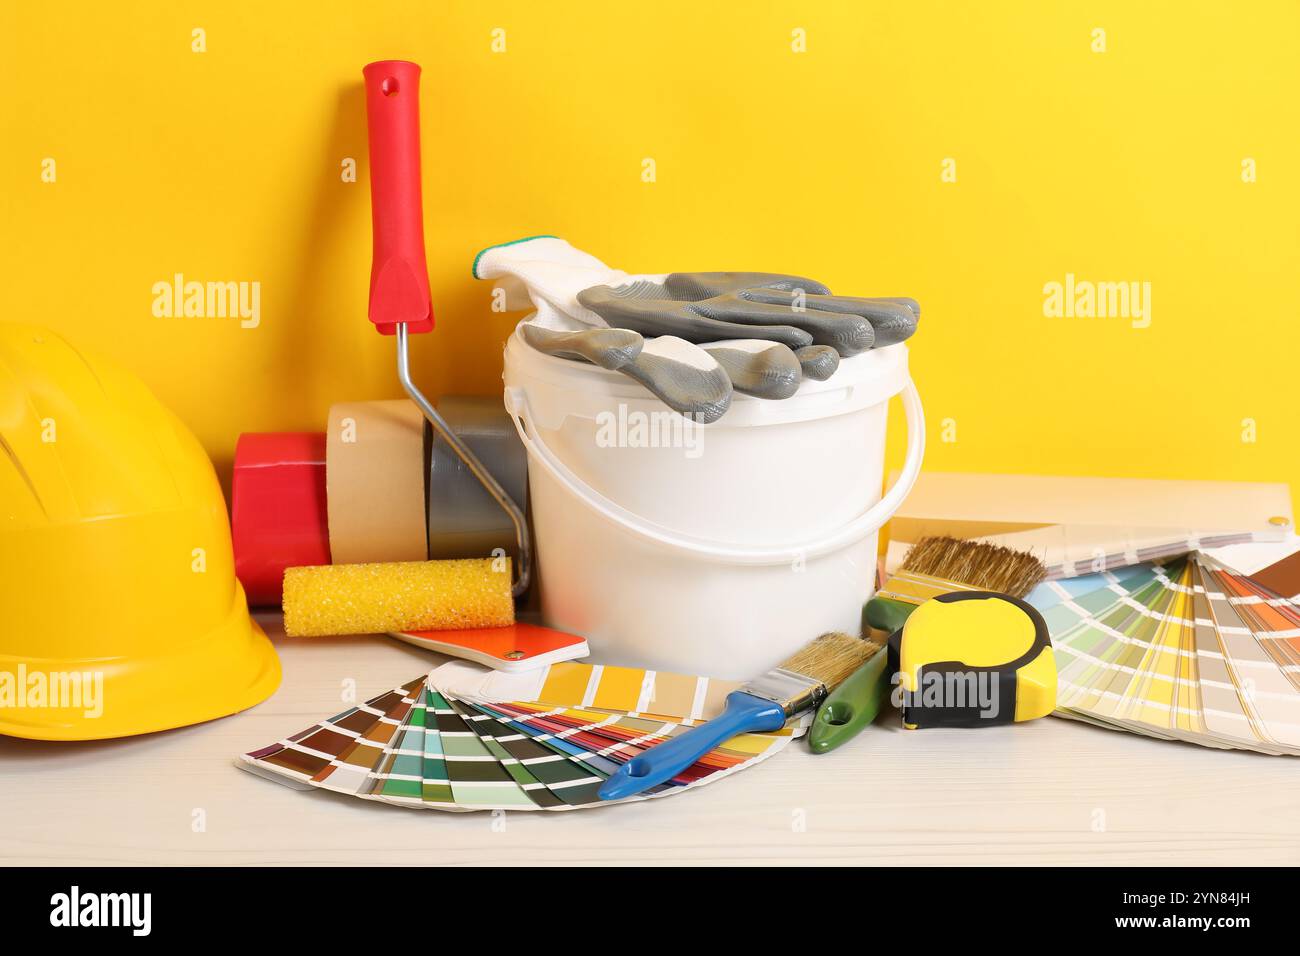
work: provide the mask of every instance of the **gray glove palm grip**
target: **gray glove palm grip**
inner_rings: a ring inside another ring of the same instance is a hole
[[[727,339],[760,339],[782,343],[795,351],[813,344],[831,346],[844,357],[903,341],[915,331],[920,308],[914,300],[902,298],[863,298],[832,295],[826,286],[808,278],[779,274],[744,272],[671,273],[662,283],[640,280],[616,287],[601,285],[582,290],[577,296],[579,304],[600,316],[609,326],[636,331],[647,337],[671,335],[699,344]]]

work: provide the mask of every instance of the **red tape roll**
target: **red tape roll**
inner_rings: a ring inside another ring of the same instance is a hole
[[[250,605],[278,605],[282,598],[283,571],[288,567],[331,564],[328,529],[326,487],[326,437],[324,433],[255,433],[240,435],[236,446],[232,485],[232,532],[236,573],[245,590]]]

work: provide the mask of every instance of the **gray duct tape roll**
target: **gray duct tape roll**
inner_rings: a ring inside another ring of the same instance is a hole
[[[431,559],[487,557],[498,547],[517,557],[514,530],[510,519],[449,446],[435,434],[431,437],[427,489],[428,554]],[[499,398],[443,396],[436,407],[454,433],[466,443],[521,508],[527,509],[527,456],[514,427]]]

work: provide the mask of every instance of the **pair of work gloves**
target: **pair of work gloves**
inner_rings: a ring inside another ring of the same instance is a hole
[[[693,272],[638,276],[615,270],[557,237],[541,236],[490,247],[475,257],[474,277],[497,282],[507,310],[531,308],[536,312],[519,325],[527,344],[547,354],[594,363],[640,382],[672,409],[702,424],[718,420],[730,406],[733,390],[767,399],[783,399],[794,395],[804,377],[823,381],[835,373],[842,358],[901,342],[914,333],[921,309],[914,299],[902,297],[863,298],[833,295],[822,283],[796,276],[753,272]]]

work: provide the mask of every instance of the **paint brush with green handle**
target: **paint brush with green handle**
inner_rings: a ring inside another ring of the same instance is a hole
[[[890,684],[887,665],[888,656],[883,645],[868,641],[863,641],[875,649],[871,657],[840,685],[832,691],[819,708],[809,733],[809,747],[815,753],[826,753],[846,743],[874,721],[888,700]]]
[[[864,629],[869,626],[890,635],[902,627],[914,610],[928,599],[957,591],[996,591],[1024,598],[1046,575],[1046,567],[1032,554],[990,544],[947,537],[924,537],[910,549],[901,566],[864,608]],[[842,683],[820,707],[808,739],[814,753],[825,753],[846,743],[872,722],[884,706],[891,686],[886,664],[887,654],[877,654]]]
[[[899,568],[867,603],[864,610],[864,625],[890,634],[900,628],[916,607],[933,597],[955,591],[992,591],[1022,598],[1047,576],[1046,566],[1033,554],[983,542],[963,540],[944,536],[929,536],[919,539],[908,552]]]

